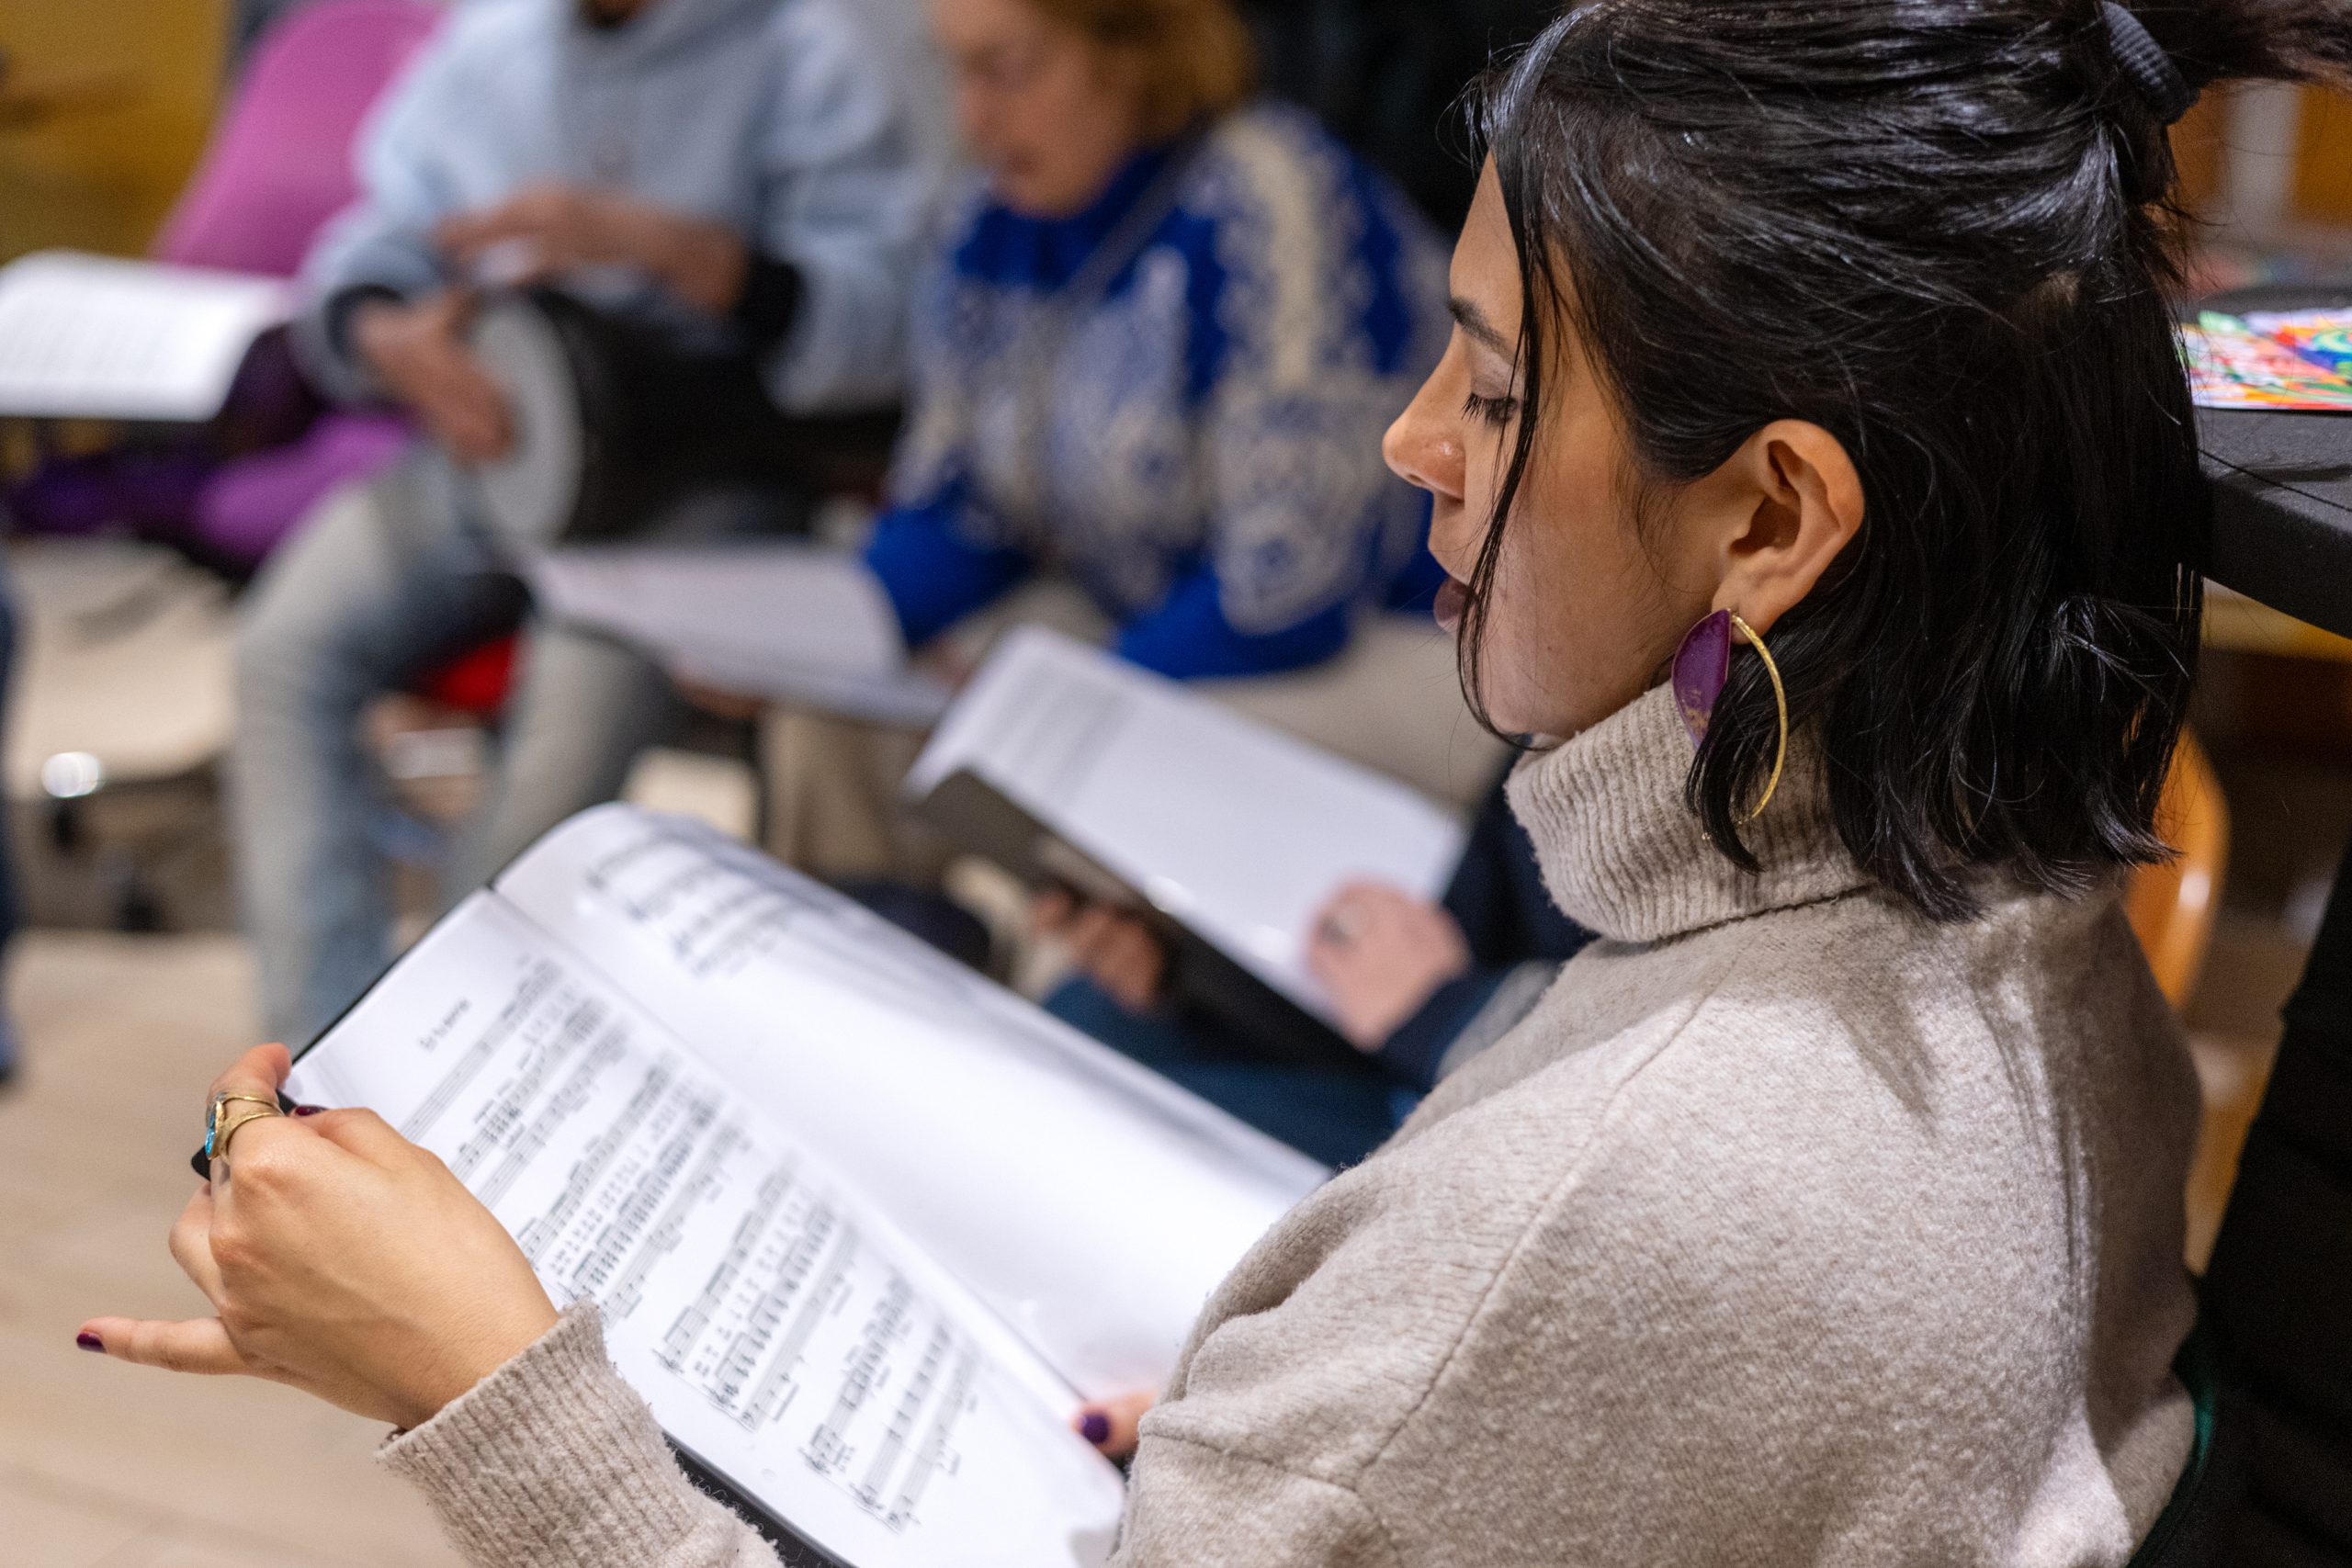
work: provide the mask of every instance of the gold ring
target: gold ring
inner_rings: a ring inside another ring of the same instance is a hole
[[[234,1132],[249,1122],[271,1116],[283,1116],[285,1112],[275,1098],[232,1092],[215,1095],[209,1107],[205,1151],[208,1160],[225,1158]],[[221,1119],[223,1107],[235,1102],[246,1102],[265,1108],[240,1115],[223,1123]]]
[[[223,1161],[228,1157],[231,1143],[235,1133],[244,1125],[255,1121],[282,1117],[284,1112],[274,1108],[267,1111],[253,1111],[237,1117],[220,1128],[215,1147],[210,1157],[216,1161]]]

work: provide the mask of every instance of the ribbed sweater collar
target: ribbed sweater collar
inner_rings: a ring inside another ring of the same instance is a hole
[[[1760,864],[1758,873],[1742,872],[1716,851],[1683,802],[1683,784],[1694,754],[1668,690],[1660,686],[1580,735],[1523,760],[1508,786],[1514,813],[1531,834],[1550,895],[1567,916],[1603,937],[1628,942],[1650,942],[1853,891],[1867,881],[1834,832],[1817,765],[1792,748],[1787,774],[1763,815],[1742,832]]]

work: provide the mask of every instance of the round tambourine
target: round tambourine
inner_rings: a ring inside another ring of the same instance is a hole
[[[507,400],[513,439],[507,454],[473,470],[486,522],[501,544],[523,551],[637,537],[697,491],[773,489],[806,497],[864,487],[879,478],[897,421],[893,411],[796,419],[775,409],[750,355],[687,353],[649,330],[551,289],[537,288],[497,297],[481,306],[472,324],[469,346]]]

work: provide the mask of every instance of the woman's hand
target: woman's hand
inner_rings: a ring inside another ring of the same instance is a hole
[[[1124,1461],[1136,1453],[1140,1418],[1156,1404],[1156,1393],[1144,1391],[1087,1404],[1072,1420],[1073,1429],[1112,1460]]]
[[[1469,970],[1472,956],[1459,926],[1444,909],[1383,884],[1355,883],[1343,887],[1317,913],[1308,944],[1306,965],[1329,994],[1343,1034],[1362,1051],[1374,1051],[1425,1004],[1442,984]]]
[[[722,223],[693,218],[594,186],[543,183],[525,188],[494,207],[446,219],[435,228],[435,242],[464,263],[487,263],[499,254],[514,254],[522,263],[497,281],[520,285],[586,265],[616,265],[633,268],[662,281],[678,299],[713,315],[733,310],[741,296],[751,262],[750,250],[738,231]]]
[[[1030,906],[1034,931],[1066,944],[1078,966],[1102,990],[1129,1013],[1142,1014],[1153,1010],[1161,1001],[1169,966],[1166,951],[1146,925],[1133,915],[1106,905],[1084,900],[1056,887],[1038,894]]]
[[[81,1343],[120,1359],[182,1371],[256,1376],[293,1385],[350,1411],[407,1428],[418,1426],[551,1328],[558,1314],[521,1252],[502,1226],[435,1156],[401,1138],[372,1111],[307,1111],[293,1117],[265,1117],[243,1125],[171,1232],[173,1257],[210,1302],[218,1316],[178,1322],[99,1317],[84,1324]],[[274,1097],[290,1067],[285,1048],[270,1044],[247,1053],[212,1090]]]

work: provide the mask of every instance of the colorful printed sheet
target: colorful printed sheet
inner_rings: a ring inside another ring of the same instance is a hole
[[[2352,310],[2337,308],[2281,312],[2248,312],[2244,319],[2249,329],[2280,343],[2331,373],[2352,379]]]
[[[2318,412],[2352,412],[2352,380],[2322,367],[2321,364],[2233,316],[2206,310],[2196,324],[2180,328],[2180,339],[2196,404],[2209,408]]]

